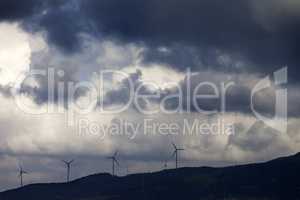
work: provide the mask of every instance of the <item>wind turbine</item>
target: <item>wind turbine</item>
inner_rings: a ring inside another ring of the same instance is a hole
[[[183,151],[185,149],[181,148],[177,148],[177,147],[173,142],[172,144],[174,148],[174,151],[172,155],[172,158],[175,154],[176,169],[178,168],[178,153],[179,151]]]
[[[115,162],[119,167],[120,165],[117,159],[116,158],[116,157],[118,153],[118,151],[117,151],[112,155],[114,156],[107,157],[107,159],[111,159],[112,161],[112,174],[114,177],[115,173]]]
[[[73,160],[68,161],[62,160],[62,162],[64,162],[67,168],[67,182],[69,182],[70,174],[70,170],[71,164],[75,161]]]
[[[24,171],[22,167],[20,165],[19,168],[19,172],[20,182],[20,186],[23,187],[23,174],[28,174],[28,172]]]

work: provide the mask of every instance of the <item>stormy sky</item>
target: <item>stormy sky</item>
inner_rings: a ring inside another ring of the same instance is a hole
[[[299,66],[300,62],[300,2],[296,0],[109,0],[29,0],[25,1],[11,0],[0,0],[0,190],[18,187],[18,169],[20,165],[30,173],[24,178],[25,184],[40,182],[61,182],[65,180],[65,169],[61,159],[75,159],[72,171],[72,179],[95,173],[111,171],[111,162],[105,158],[118,150],[121,165],[117,170],[118,176],[137,172],[162,170],[166,161],[168,168],[174,168],[172,142],[185,149],[180,155],[180,166],[222,166],[264,161],[280,156],[293,154],[300,150],[299,124],[300,120]],[[234,129],[228,134],[197,134],[196,129],[184,135],[187,123],[218,124],[221,118],[222,123],[233,125]],[[152,124],[174,124],[178,129],[176,134],[147,129],[145,122]],[[137,126],[116,135],[112,126],[126,128],[124,122]],[[132,97],[132,93],[145,96],[127,104]],[[267,85],[253,96],[252,92],[261,84]],[[42,75],[29,75],[32,71],[46,73]],[[222,93],[223,84],[228,86],[226,93]],[[70,83],[79,87],[70,91]],[[127,108],[119,112],[112,112],[125,106]],[[277,111],[286,107],[286,114]],[[217,99],[212,95],[221,90]],[[54,77],[49,84],[51,72]],[[198,94],[202,96],[194,101]],[[283,130],[285,122],[288,128]],[[93,108],[86,109],[93,103]]]

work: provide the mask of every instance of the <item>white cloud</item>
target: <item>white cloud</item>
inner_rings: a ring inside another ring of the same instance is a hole
[[[1,68],[0,75],[0,85],[6,85],[14,82],[19,75],[24,72],[28,71],[30,62],[31,51],[29,41],[30,36],[21,29],[18,24],[14,24],[0,23],[0,70]]]

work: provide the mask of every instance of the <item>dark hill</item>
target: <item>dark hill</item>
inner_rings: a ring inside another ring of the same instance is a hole
[[[253,164],[239,166],[219,168],[202,167],[198,168],[182,168],[175,170],[166,170],[154,173],[136,174],[130,175],[123,177],[114,177],[109,174],[98,174],[89,176],[67,183],[45,184],[35,184],[12,190],[0,193],[0,200],[104,200],[117,200],[170,199],[175,200],[190,199],[188,200],[199,199],[300,199],[300,153],[293,156],[280,158],[265,163]]]

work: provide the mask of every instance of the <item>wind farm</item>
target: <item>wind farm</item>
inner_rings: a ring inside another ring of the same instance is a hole
[[[117,149],[111,156],[106,156],[105,158],[106,160],[110,160],[111,164],[111,175],[113,176],[117,176],[117,172],[116,168],[117,166],[120,170],[122,167],[119,161],[120,153]],[[74,159],[68,160],[63,160],[65,159],[61,160],[60,160],[64,165],[66,170],[65,181],[65,183],[70,183],[71,179],[71,168],[75,161]],[[179,162],[180,164],[179,157],[179,152],[182,151],[186,150],[182,148],[178,148],[173,142],[169,144],[172,145],[173,151],[171,158],[175,158],[175,169],[179,168]],[[19,173],[20,183],[20,187],[24,187],[24,175],[28,174],[28,172],[24,170],[23,169],[21,165],[19,163]],[[129,174],[129,161],[126,161],[126,167],[124,164],[124,169],[126,172],[125,176]],[[163,164],[163,169],[166,170],[168,169],[168,159],[164,159]],[[135,172],[131,172],[131,174],[133,173]]]
[[[126,200],[155,199],[162,200],[171,198],[176,200],[180,200],[187,194],[193,194],[188,197],[193,200],[202,199],[206,200],[215,199],[231,199],[242,200],[246,199],[273,200],[276,196],[281,195],[290,199],[298,199],[299,195],[299,190],[294,186],[298,181],[300,177],[298,170],[300,166],[300,153],[287,157],[283,157],[262,163],[255,163],[238,166],[221,167],[217,168],[209,167],[201,167],[170,169],[149,173],[144,173],[132,174],[124,176],[118,176],[106,173],[96,174],[74,180],[68,183],[54,183],[26,185],[20,188],[0,193],[0,200],[18,200],[23,199],[38,200],[42,199],[47,200],[59,199],[68,200],[66,199],[79,200],[111,199]],[[264,172],[263,176],[259,173],[263,170]],[[266,171],[262,169],[269,168]],[[260,181],[256,181],[259,177]]]

